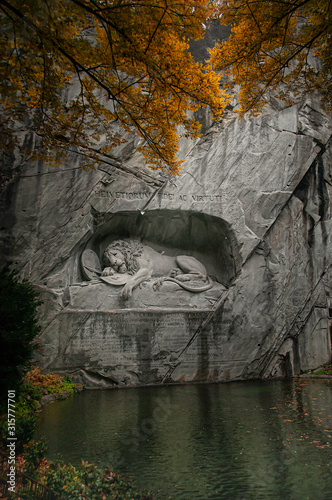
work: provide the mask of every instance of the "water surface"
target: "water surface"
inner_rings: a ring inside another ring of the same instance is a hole
[[[300,380],[247,382],[125,389],[121,390],[87,391],[67,400],[49,405],[42,410],[36,438],[46,436],[49,447],[48,458],[55,459],[61,454],[61,458],[78,466],[82,459],[112,468],[134,482],[137,486],[154,492],[157,499],[192,500],[224,499],[231,500],[281,499],[286,500],[332,500],[331,456],[332,450],[332,380]]]

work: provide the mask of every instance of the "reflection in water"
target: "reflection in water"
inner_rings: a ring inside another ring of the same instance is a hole
[[[45,435],[49,445],[48,457],[54,459],[60,453],[63,459],[78,465],[82,459],[112,468],[134,481],[140,488],[156,491],[156,498],[180,500],[212,499],[243,500],[251,499],[328,500],[332,498],[331,456],[332,452],[332,381],[320,380],[255,382],[143,388],[103,391],[86,391],[71,399],[48,406],[41,413],[37,438]]]

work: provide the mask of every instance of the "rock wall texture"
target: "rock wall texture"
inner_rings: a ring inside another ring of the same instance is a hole
[[[170,178],[148,170],[136,150],[137,138],[128,135],[128,142],[120,147],[95,171],[84,172],[75,153],[64,163],[52,168],[43,163],[29,163],[16,156],[5,162],[3,172],[8,182],[1,196],[1,264],[8,262],[37,286],[44,302],[41,308],[44,349],[39,361],[46,369],[75,375],[87,385],[106,387],[196,381],[220,381],[295,375],[329,361],[331,356],[331,340],[328,321],[328,303],[332,297],[331,276],[331,206],[332,183],[330,121],[313,98],[288,108],[272,100],[261,117],[238,120],[232,111],[221,123],[212,124],[208,116],[204,123],[205,134],[197,141],[182,140],[181,154],[185,161],[181,177]],[[135,289],[127,301],[121,295],[122,286],[104,283],[95,268],[90,276],[89,266],[98,265],[108,244],[118,239],[138,241],[166,256],[190,255],[203,263],[214,286],[203,293],[191,293],[170,280],[157,284],[155,275]],[[85,249],[97,260],[87,265],[82,258]],[[31,141],[31,136],[22,130],[22,141]]]

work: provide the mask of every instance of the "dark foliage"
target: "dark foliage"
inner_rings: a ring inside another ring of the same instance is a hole
[[[0,270],[0,294],[1,298],[0,305],[0,407],[5,407],[7,400],[7,390],[18,390],[21,381],[26,371],[30,365],[30,361],[34,352],[39,346],[37,339],[39,332],[39,328],[37,316],[37,308],[41,302],[37,299],[37,294],[30,283],[26,280],[20,281],[16,272],[5,269]]]

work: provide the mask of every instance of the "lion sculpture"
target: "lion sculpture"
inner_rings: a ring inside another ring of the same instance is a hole
[[[105,267],[100,275],[103,277],[111,276],[116,273],[123,274],[127,273],[130,276],[121,293],[124,299],[130,299],[134,288],[153,277],[160,277],[153,286],[155,290],[159,288],[163,281],[171,281],[176,283],[189,292],[194,292],[199,293],[207,290],[213,287],[213,281],[207,276],[207,272],[203,264],[192,256],[182,255],[172,257],[157,252],[150,247],[134,240],[116,240],[109,245],[104,252],[103,259]],[[202,286],[190,286],[189,281],[202,282]]]

